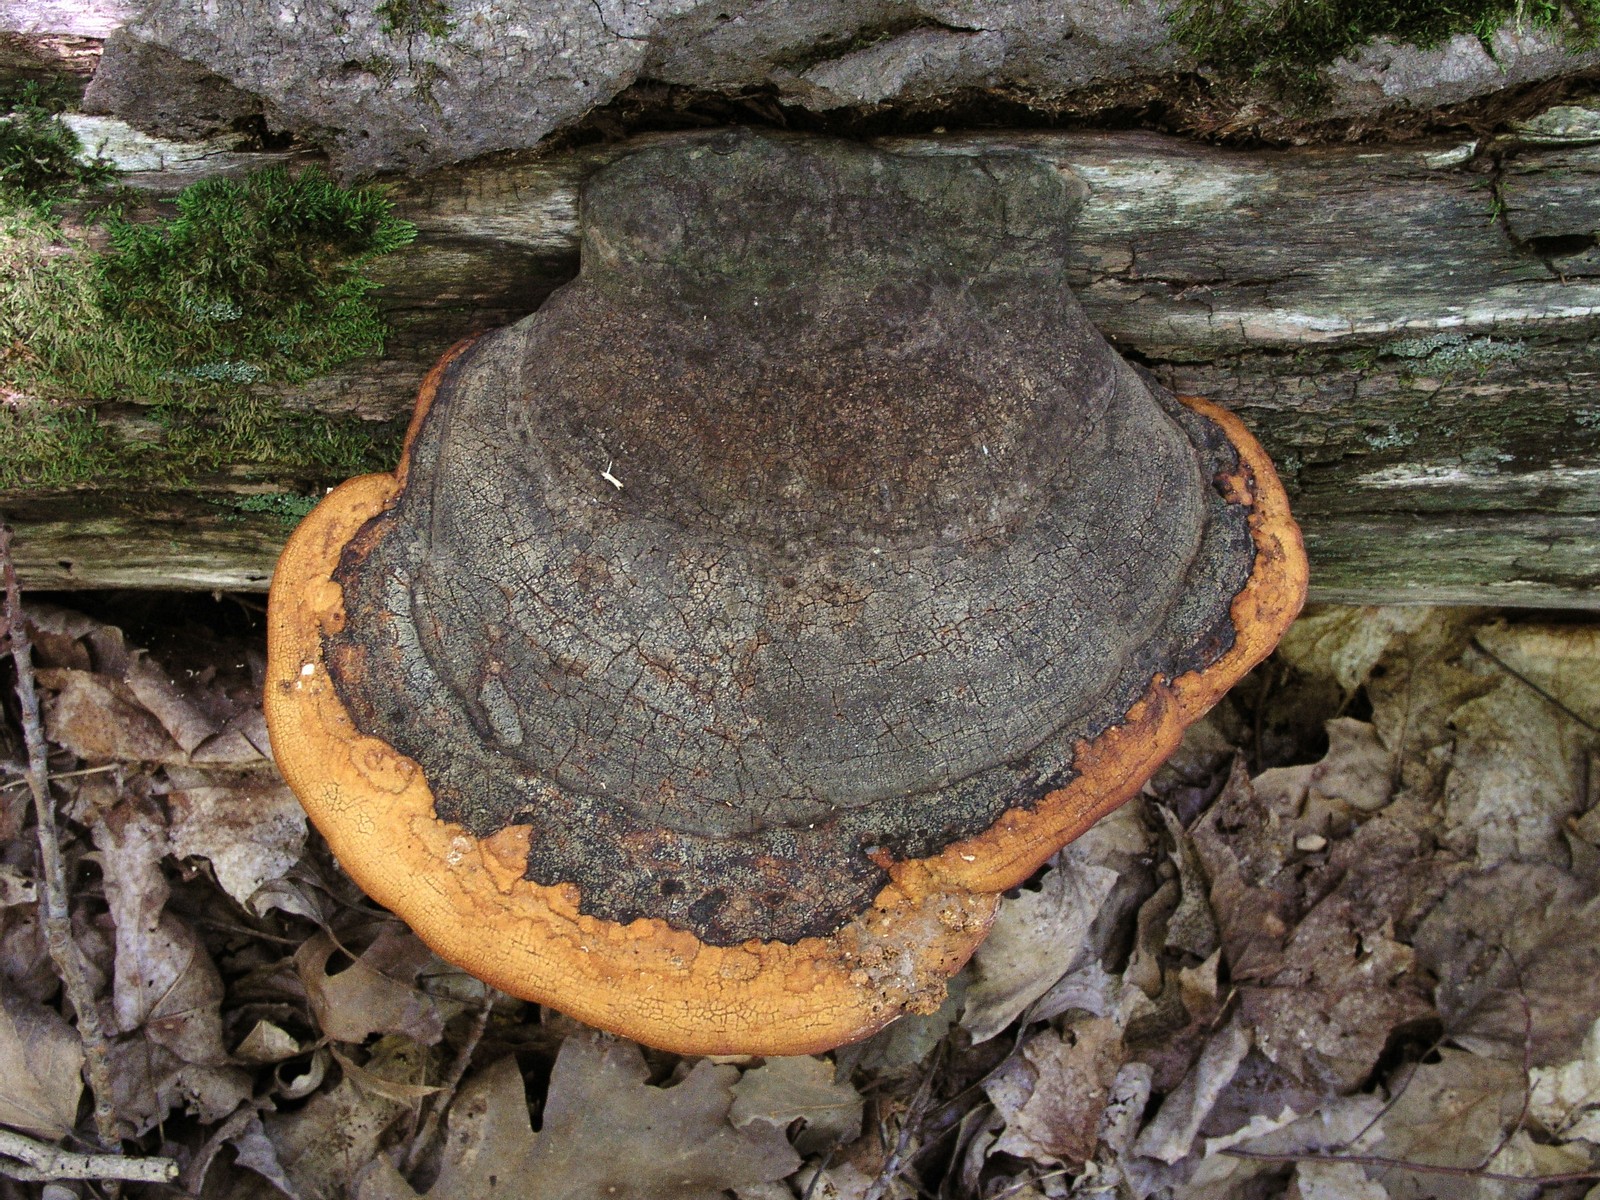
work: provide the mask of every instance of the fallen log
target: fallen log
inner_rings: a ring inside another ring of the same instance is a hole
[[[881,144],[911,155],[1021,150],[1048,158],[1085,189],[1072,235],[1072,279],[1090,316],[1120,350],[1178,391],[1208,396],[1239,412],[1278,461],[1307,537],[1316,600],[1600,607],[1600,112],[1567,108],[1496,139],[1276,150],[1230,150],[1139,132],[992,134],[890,140]],[[362,361],[275,395],[287,406],[386,422],[405,415],[424,370],[456,338],[522,317],[578,270],[578,188],[589,173],[639,144],[640,140],[539,158],[511,158],[452,168],[392,185],[398,213],[419,226],[416,243],[372,266],[392,332],[382,361]],[[123,485],[0,494],[0,507],[17,523],[17,566],[31,588],[128,586],[263,589],[295,515],[335,480],[264,461],[136,495]],[[191,164],[126,180],[156,196],[169,195],[206,167]],[[124,406],[100,419],[138,426],[138,408]]]

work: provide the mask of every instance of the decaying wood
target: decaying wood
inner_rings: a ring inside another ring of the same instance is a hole
[[[1208,396],[1238,411],[1279,462],[1306,533],[1316,599],[1600,606],[1600,433],[1600,144],[1578,131],[1561,144],[1514,140],[1250,152],[1210,147],[1140,132],[963,136],[890,143],[909,154],[1020,148],[1046,156],[1087,185],[1076,227],[1072,278],[1091,317],[1122,351],[1178,390]],[[528,161],[501,161],[453,169],[394,186],[399,211],[422,231],[415,246],[376,265],[393,334],[386,362],[362,364],[284,394],[287,403],[387,420],[407,411],[423,371],[457,337],[519,318],[577,270],[577,190],[584,177],[637,142]],[[241,491],[309,491],[332,482],[265,466],[177,492],[130,494],[120,488],[0,499],[18,525],[17,563],[29,585],[264,588],[287,528],[276,517],[230,512],[213,501]],[[165,194],[194,176],[135,176],[134,184]]]

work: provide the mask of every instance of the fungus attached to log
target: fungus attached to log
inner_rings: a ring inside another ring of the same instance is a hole
[[[1270,462],[1237,419],[1206,402],[1176,399],[1119,358],[1088,323],[1063,278],[1075,182],[1031,155],[898,154],[851,145],[734,133],[644,149],[602,170],[585,189],[582,273],[530,318],[452,350],[425,382],[400,468],[338,487],[297,530],[272,588],[268,717],[282,770],[351,875],[447,958],[495,985],[648,1043],[687,1052],[807,1053],[864,1036],[905,1010],[929,1010],[985,933],[999,894],[1136,791],[1191,724],[1274,645],[1304,597],[1305,557]]]

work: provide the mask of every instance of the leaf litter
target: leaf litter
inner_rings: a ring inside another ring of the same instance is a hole
[[[626,1197],[847,1200],[1113,1196],[1161,1200],[1600,1196],[1600,662],[1600,628],[1469,610],[1323,608],[1305,615],[1273,658],[1200,724],[1137,799],[1062,852],[1004,902],[993,932],[935,1013],[907,1017],[860,1044],[820,1057],[693,1059],[647,1050],[483,988],[439,960],[345,878],[273,769],[260,711],[260,613],[224,599],[101,617],[45,603],[28,608],[77,940],[107,1029],[122,1153],[173,1158],[183,1169],[178,1184],[125,1184],[122,1195],[375,1200]],[[17,788],[22,748],[8,666],[0,754],[0,1126],[44,1143],[94,1145],[82,1045],[43,941],[31,816]]]

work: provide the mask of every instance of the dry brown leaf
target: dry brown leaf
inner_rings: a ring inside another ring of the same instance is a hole
[[[955,1025],[964,1004],[970,973],[964,970],[949,981],[946,998],[937,1011],[927,1014],[909,1013],[900,1017],[865,1041],[842,1047],[833,1053],[841,1073],[848,1073],[857,1068],[874,1073],[894,1074],[921,1064]]]
[[[1201,1126],[1219,1095],[1231,1080],[1250,1049],[1250,1033],[1242,1023],[1234,1020],[1209,1040],[1192,1069],[1175,1090],[1166,1097],[1154,1117],[1139,1134],[1133,1146],[1135,1154],[1171,1164],[1183,1159],[1188,1153]]]
[[[973,956],[972,973],[961,1022],[976,1044],[996,1036],[1076,964],[1098,912],[1117,881],[1117,872],[1063,851],[1045,875],[1039,891],[1023,891],[1002,903],[989,935]]]
[[[116,933],[116,949],[113,998],[119,1029],[126,1034],[142,1027],[153,1041],[190,1063],[218,1065],[229,1061],[222,1042],[220,1006],[224,994],[220,976],[196,933],[182,920],[164,909],[170,891],[159,866],[168,849],[165,822],[153,807],[124,801],[103,813],[93,832],[104,876],[106,897]]]
[[[1173,845],[1171,859],[1178,875],[1179,897],[1176,907],[1166,918],[1163,931],[1163,947],[1178,950],[1199,959],[1209,958],[1219,945],[1218,927],[1210,906],[1204,869],[1193,843],[1175,814],[1161,806],[1159,810]]]
[[[162,668],[140,652],[135,652],[123,678],[131,693],[146,710],[158,720],[172,739],[186,753],[191,752],[204,741],[218,732],[218,726],[192,702]]]
[[[1421,854],[1420,839],[1405,829],[1377,819],[1363,826],[1354,839],[1341,844],[1348,869],[1331,892],[1318,901],[1297,925],[1284,948],[1280,969],[1255,984],[1239,986],[1240,1015],[1254,1031],[1257,1049],[1305,1083],[1338,1094],[1354,1089],[1368,1075],[1395,1029],[1433,1016],[1427,984],[1416,967],[1413,950],[1394,938],[1393,918],[1405,915],[1412,883],[1406,870]]]
[[[1443,841],[1489,866],[1510,859],[1566,863],[1565,830],[1568,820],[1583,811],[1589,758],[1600,746],[1594,727],[1600,715],[1600,639],[1593,628],[1492,626],[1477,630],[1476,644],[1463,660],[1498,686],[1458,707],[1449,718],[1456,739],[1445,791]]]
[[[371,946],[354,962],[331,976],[325,968],[338,947],[331,935],[321,931],[303,944],[294,956],[295,967],[303,983],[312,1012],[324,1034],[338,1041],[361,1042],[374,1033],[403,1033],[426,1045],[436,1044],[442,1037],[444,1018],[435,999],[412,985],[420,973],[437,962],[428,949],[406,928],[397,922],[385,926]]]
[[[1483,1165],[1521,1110],[1526,1080],[1519,1066],[1445,1047],[1438,1062],[1416,1066],[1400,1086],[1398,1097],[1375,1126],[1376,1152],[1387,1159],[1453,1167],[1477,1167]],[[1397,1200],[1458,1200],[1485,1195],[1480,1185],[1488,1181],[1430,1173],[1424,1174],[1393,1168],[1385,1176],[1386,1187]],[[1496,1188],[1487,1195],[1502,1194]]]
[[[1591,1025],[1600,1015],[1600,899],[1589,885],[1550,863],[1508,863],[1461,878],[1419,926],[1414,940],[1420,961],[1440,979],[1435,998],[1451,1039],[1468,1049],[1521,1063],[1528,1019],[1532,1023],[1532,1061],[1536,1066],[1563,1063],[1576,1056]]]
[[[861,1132],[863,1099],[848,1081],[836,1081],[834,1065],[826,1060],[804,1056],[769,1058],[762,1066],[743,1075],[733,1089],[735,1098],[728,1117],[734,1128],[744,1129],[757,1121],[785,1132],[799,1118],[805,1125],[792,1137],[793,1145],[803,1155],[826,1153],[836,1145],[854,1140]]]
[[[4,908],[33,904],[37,899],[38,890],[36,881],[10,864],[0,864],[0,908]]]
[[[576,1035],[564,1041],[551,1075],[540,1133],[532,1133],[522,1079],[513,1059],[506,1058],[467,1081],[451,1109],[443,1167],[428,1195],[439,1200],[610,1200],[619,1196],[681,1200],[721,1200],[724,1190],[786,1177],[800,1161],[779,1130],[758,1120],[740,1132],[727,1123],[737,1068],[700,1061],[683,1081],[668,1089],[649,1086],[646,1066],[637,1046],[592,1035]],[[377,1164],[362,1181],[357,1200],[414,1200],[416,1194],[389,1164]]]
[[[1303,1161],[1297,1164],[1293,1187],[1288,1196],[1288,1200],[1389,1200],[1389,1194],[1380,1181],[1368,1178],[1365,1168],[1353,1163]]]
[[[259,1064],[277,1062],[293,1057],[302,1051],[297,1040],[279,1026],[267,1020],[258,1020],[251,1030],[235,1049],[235,1057],[244,1062]]]
[[[1124,1059],[1119,1024],[1111,1018],[1086,1018],[1073,1023],[1061,1036],[1048,1029],[1030,1038],[1020,1053],[985,1081],[985,1090],[1006,1125],[990,1152],[1009,1154],[1043,1164],[1079,1167],[1093,1156],[1112,1084]]]
[[[333,1087],[316,1093],[296,1112],[263,1116],[262,1127],[274,1153],[263,1165],[288,1179],[301,1200],[341,1200],[350,1193],[358,1178],[379,1158],[379,1145],[391,1125],[412,1108],[411,1102],[395,1100],[360,1086],[347,1077]],[[405,1037],[387,1037],[376,1042],[364,1070],[398,1084],[418,1082],[427,1068],[427,1052]]]
[[[113,1103],[119,1119],[130,1127],[133,1136],[141,1136],[166,1119],[169,1113],[180,1106],[207,1124],[221,1120],[251,1096],[251,1078],[245,1071],[229,1066],[189,1063],[146,1037],[136,1036],[114,1040],[109,1047],[109,1068],[113,1086]]]
[[[1383,816],[1371,817],[1332,844],[1326,855],[1312,861],[1294,847],[1302,832],[1304,794],[1262,793],[1237,770],[1215,806],[1196,827],[1195,842],[1212,882],[1212,902],[1221,922],[1224,951],[1239,998],[1241,1016],[1252,1031],[1259,1050],[1305,1083],[1336,1095],[1356,1087],[1372,1068],[1394,1030],[1431,1016],[1427,982],[1417,969],[1411,948],[1397,939],[1394,926],[1427,907],[1440,890],[1452,866],[1436,860],[1423,836]]]
[[[738,1132],[727,1121],[738,1069],[700,1061],[683,1081],[667,1090],[648,1086],[648,1070],[636,1045],[595,1037],[577,1037],[564,1042],[553,1071],[534,1158],[538,1179],[550,1181],[529,1200],[606,1198],[621,1192],[686,1200],[715,1200],[725,1188],[786,1177],[799,1166],[799,1159],[780,1132],[759,1123]]]
[[[1600,1146],[1600,1021],[1596,1021],[1587,1034],[1580,1054],[1571,1061],[1556,1067],[1534,1068],[1531,1073],[1530,1115],[1551,1135],[1562,1140],[1582,1139]]]
[[[1301,1116],[1292,1109],[1276,1109],[1271,1116],[1260,1114],[1245,1127],[1226,1137],[1207,1139],[1197,1162],[1194,1158],[1178,1164],[1174,1172],[1183,1182],[1173,1190],[1173,1200],[1236,1200],[1240,1197],[1278,1195],[1281,1185],[1261,1187],[1285,1170],[1282,1164],[1233,1156],[1227,1151],[1236,1148],[1254,1153],[1295,1157],[1343,1152],[1348,1148],[1369,1149],[1366,1140],[1352,1148],[1352,1140],[1366,1130],[1383,1107],[1383,1100],[1370,1094],[1328,1101],[1317,1110]],[[1173,1177],[1148,1174],[1151,1183],[1170,1182]]]
[[[188,756],[124,683],[109,676],[68,669],[52,669],[37,673],[39,684],[55,693],[44,705],[44,718],[48,739],[91,763],[126,762],[185,763]]]
[[[201,856],[211,861],[219,885],[242,905],[264,884],[282,877],[296,864],[304,847],[307,830],[305,812],[282,779],[265,773],[225,774],[173,769],[175,788],[168,796],[171,850],[178,857]]]
[[[345,1078],[353,1082],[364,1091],[390,1099],[408,1103],[424,1099],[440,1092],[440,1086],[421,1083],[394,1080],[359,1065],[335,1045],[328,1048],[333,1059],[338,1063]]]
[[[84,1055],[78,1034],[57,1012],[19,996],[0,994],[0,1122],[52,1141],[70,1133],[75,1126],[82,1085],[81,1071]]]
[[[1363,685],[1376,664],[1392,647],[1422,630],[1430,618],[1430,609],[1418,607],[1368,607],[1352,608],[1329,606],[1307,610],[1291,627],[1282,640],[1278,652],[1281,658],[1306,674],[1331,676],[1348,695]]]

